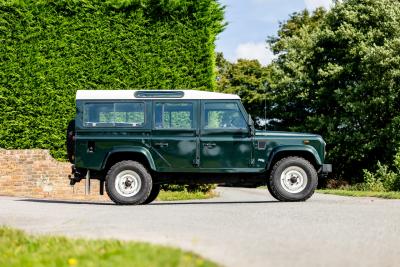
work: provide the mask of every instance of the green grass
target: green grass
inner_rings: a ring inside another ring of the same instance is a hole
[[[212,191],[207,193],[199,192],[189,192],[185,190],[186,191],[167,191],[161,190],[159,195],[156,200],[167,201],[188,200],[203,199],[207,199],[212,198],[216,196],[216,193]]]
[[[194,254],[185,252],[181,250],[168,247],[135,242],[125,242],[114,240],[95,240],[71,239],[63,237],[43,236],[32,236],[18,230],[0,226],[0,266],[14,267],[18,266],[29,267],[33,266],[38,267],[55,266],[59,267],[66,266],[85,266],[89,267],[116,266],[120,267],[131,266],[149,266],[153,267],[158,266],[189,266],[217,266],[217,265]]]
[[[339,195],[343,196],[362,197],[375,197],[389,199],[400,199],[400,192],[383,192],[363,191],[348,190],[332,189],[323,189],[321,190],[317,190],[318,193],[329,194]]]

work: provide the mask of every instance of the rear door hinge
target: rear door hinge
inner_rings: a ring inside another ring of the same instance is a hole
[[[252,167],[255,165],[255,160],[253,157],[249,162],[249,166]]]

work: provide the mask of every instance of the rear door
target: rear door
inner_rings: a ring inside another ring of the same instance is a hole
[[[200,168],[205,171],[216,172],[240,172],[250,168],[252,153],[252,141],[250,136],[247,122],[245,118],[245,113],[238,101],[227,100],[209,101],[205,100],[201,102],[201,121],[200,144]]]
[[[194,100],[180,101],[168,100],[153,101],[153,115],[154,113],[152,132],[152,140],[151,142],[153,157],[158,170],[168,172],[178,172],[191,171],[196,166],[195,162],[197,143],[197,131],[198,101]]]

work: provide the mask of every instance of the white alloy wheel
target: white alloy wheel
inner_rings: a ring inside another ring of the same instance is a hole
[[[139,174],[132,170],[124,170],[119,173],[116,177],[115,182],[115,188],[118,193],[119,194],[124,197],[131,197],[137,194],[140,190],[142,186],[142,183]]]
[[[280,178],[281,184],[284,190],[285,190],[290,193],[294,194],[302,192],[306,187],[308,182],[308,178],[306,173],[305,170],[300,167],[296,166],[290,166],[283,170],[283,171]]]

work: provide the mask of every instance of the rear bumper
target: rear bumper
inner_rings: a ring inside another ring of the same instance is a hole
[[[71,168],[72,175],[69,176],[70,181],[70,185],[74,185],[76,182],[80,182],[85,176],[87,172],[87,170],[86,169],[76,168],[75,165],[72,165]]]

